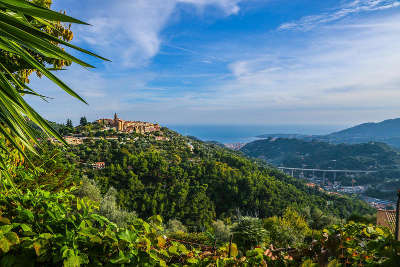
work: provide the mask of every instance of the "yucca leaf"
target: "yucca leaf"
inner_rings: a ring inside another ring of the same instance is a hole
[[[50,68],[44,62],[48,63],[52,60],[62,60],[76,63],[84,67],[94,67],[89,64],[63,50],[59,45],[63,45],[80,52],[105,60],[108,60],[80,47],[71,44],[44,31],[49,29],[58,30],[58,22],[64,22],[88,24],[79,20],[57,12],[36,5],[26,0],[0,0],[0,52],[11,59],[0,63],[0,136],[4,137],[8,142],[24,156],[30,164],[31,160],[27,156],[26,150],[37,154],[35,147],[38,143],[37,138],[41,136],[28,122],[29,119],[40,128],[45,135],[54,137],[66,144],[61,135],[23,99],[23,95],[28,94],[40,97],[45,100],[45,97],[29,87],[22,81],[27,76],[20,76],[20,71],[33,70],[41,73],[67,93],[85,103],[87,102],[61,80],[52,73]],[[3,153],[0,157],[0,178],[5,175],[12,185],[11,177],[7,172],[7,168]],[[12,60],[16,60],[13,67]]]
[[[0,0],[0,5],[11,10],[32,16],[35,16],[41,18],[48,19],[54,21],[69,22],[73,23],[89,25],[89,24],[79,20],[63,14],[41,7],[34,5],[34,4],[24,0]]]
[[[28,23],[23,21],[19,20],[12,16],[10,16],[0,11],[0,21],[4,21],[3,22],[18,28],[19,29],[23,30],[24,32],[29,33],[42,39],[46,39],[69,47],[86,54],[99,58],[103,60],[109,61],[109,60],[94,53],[71,44],[63,40],[57,38],[53,36],[34,27]],[[37,18],[40,22],[46,25],[46,26],[54,28],[50,23],[43,19]]]
[[[18,28],[0,21],[0,35],[6,37],[15,41],[22,45],[27,46],[32,50],[35,50],[41,54],[45,55],[46,57],[50,57],[58,59],[62,59],[71,61],[81,65],[85,67],[89,67],[93,68],[93,66],[82,61],[72,56],[65,52],[57,46],[54,45],[47,41],[45,41],[31,34],[19,29]]]
[[[40,63],[34,58],[25,50],[21,48],[18,44],[5,38],[0,36],[0,43],[10,48],[11,49],[22,58],[35,69],[39,70],[42,73],[48,78],[60,87],[69,94],[73,96],[86,104],[88,103],[76,93],[63,82],[50,72]]]
[[[25,115],[31,120],[35,123],[47,134],[55,137],[62,142],[65,143],[65,142],[59,133],[51,127],[45,119],[44,119],[32,108],[25,101],[18,93],[14,93],[14,89],[5,78],[4,74],[0,72],[0,82],[3,82],[2,90],[3,89],[9,88],[7,91],[1,90],[12,100],[14,100],[15,104],[21,109],[16,111],[22,113]],[[0,63],[0,67],[8,73],[10,72]],[[35,138],[35,134],[31,134],[30,137]],[[10,107],[10,112],[14,111]],[[2,96],[0,93],[0,100]]]

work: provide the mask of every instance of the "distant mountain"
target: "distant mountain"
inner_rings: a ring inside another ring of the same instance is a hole
[[[326,135],[316,135],[294,134],[288,134],[284,133],[276,134],[265,134],[256,136],[260,138],[276,138],[299,139],[309,141],[317,140],[319,141],[337,144],[343,143],[352,144],[356,144],[372,142],[382,142],[396,148],[400,148],[400,118],[395,119],[390,119],[377,123],[365,123],[346,129]]]
[[[279,138],[296,139],[310,139],[314,136],[310,135],[298,134],[284,134],[280,133],[282,134],[265,134],[257,136],[255,137],[262,138]]]
[[[373,141],[383,142],[395,147],[400,148],[400,118],[395,119],[391,119],[387,120],[377,123],[366,123],[355,126],[347,129],[324,136],[320,136],[318,139],[327,141],[335,143],[364,143],[368,142]]]
[[[301,167],[305,166],[309,167],[326,169],[330,168],[345,169],[369,170],[384,169],[393,169],[400,165],[400,153],[384,143],[378,143],[374,142],[359,144],[334,144],[318,141],[308,141],[296,139],[278,138],[270,138],[268,139],[255,141],[245,145],[241,151],[250,156],[263,159],[269,163],[278,166],[282,165],[288,167]]]

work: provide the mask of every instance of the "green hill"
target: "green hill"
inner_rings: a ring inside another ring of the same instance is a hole
[[[370,170],[375,172],[368,174],[362,174],[350,177],[339,173],[336,178],[336,181],[340,181],[343,186],[349,186],[355,183],[357,185],[366,185],[370,186],[365,195],[391,200],[395,200],[397,190],[400,186],[400,155],[398,151],[386,144],[374,142],[359,144],[333,144],[315,140],[309,141],[294,139],[270,138],[263,140],[255,141],[244,146],[241,151],[247,155],[261,159],[273,165],[278,166],[301,168],[331,169],[354,170]],[[333,179],[331,176],[327,179]]]
[[[277,166],[294,167],[301,167],[306,166],[314,168],[326,169],[330,168],[354,170],[369,170],[390,169],[397,168],[400,163],[400,154],[395,150],[386,144],[373,142],[360,144],[332,144],[320,141],[307,141],[295,139],[269,138],[252,142],[244,146],[241,151],[250,156],[263,159],[272,164]]]
[[[305,207],[318,207],[327,213],[340,217],[348,217],[352,212],[363,213],[372,211],[361,202],[335,196],[331,196],[308,187],[301,181],[291,178],[276,170],[259,164],[241,154],[219,146],[182,136],[164,127],[159,134],[165,137],[168,141],[156,141],[155,136],[131,134],[113,134],[115,139],[85,139],[84,143],[72,148],[78,167],[91,179],[95,180],[104,194],[112,187],[116,189],[118,202],[124,209],[136,211],[139,216],[145,218],[155,214],[161,214],[166,220],[178,219],[190,227],[197,228],[208,224],[216,218],[227,218],[238,213],[256,215],[263,218],[275,215],[281,215],[288,206]],[[91,164],[97,162],[105,162],[105,169],[92,169]],[[84,129],[77,128],[76,132],[87,132],[94,131],[95,127],[89,125]]]

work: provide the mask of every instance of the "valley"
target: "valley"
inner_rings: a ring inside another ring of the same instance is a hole
[[[247,155],[261,159],[299,178],[305,179],[312,184],[318,185],[326,191],[338,193],[355,194],[359,195],[375,206],[383,208],[387,205],[393,206],[396,198],[396,192],[400,185],[400,153],[396,148],[380,142],[374,142],[351,144],[342,143],[338,144],[325,142],[320,139],[315,139],[309,140],[305,138],[297,139],[300,136],[296,135],[295,138],[285,138],[271,137],[246,144],[239,150]],[[373,202],[371,198],[377,198]],[[294,167],[294,172],[290,169]]]

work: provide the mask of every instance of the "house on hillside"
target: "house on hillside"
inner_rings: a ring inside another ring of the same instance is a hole
[[[72,145],[78,145],[83,144],[83,139],[85,138],[80,137],[68,136],[64,136],[64,138],[67,144]]]
[[[155,136],[155,140],[158,141],[169,141],[169,138],[162,136]]]
[[[93,169],[104,169],[105,167],[105,162],[96,162],[92,164]]]

